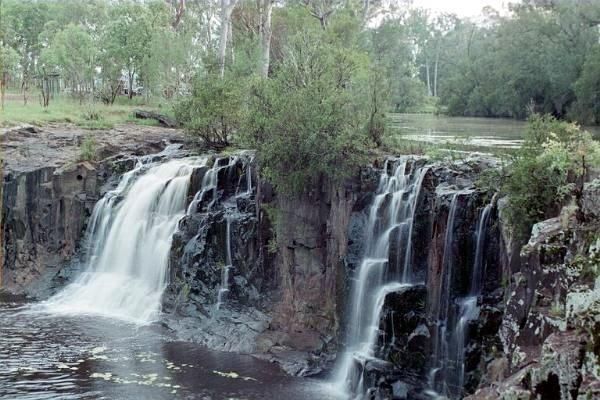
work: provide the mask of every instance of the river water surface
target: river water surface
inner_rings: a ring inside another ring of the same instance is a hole
[[[32,311],[28,305],[0,298],[0,399],[200,399],[204,400],[223,399],[279,399],[294,400],[317,399],[335,399],[321,380],[289,377],[275,365],[249,356],[211,351],[198,345],[170,340],[167,331],[157,325],[140,326],[94,316],[53,316]]]
[[[484,150],[495,149],[499,150],[514,149],[521,146],[527,125],[525,121],[502,118],[450,117],[446,116],[429,114],[398,114],[389,114],[389,121],[392,134],[397,139],[440,145],[446,145],[465,146],[472,149],[477,148]],[[600,139],[600,127],[593,126],[583,128],[591,133],[594,138]]]

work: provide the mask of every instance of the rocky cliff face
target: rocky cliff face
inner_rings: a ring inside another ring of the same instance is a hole
[[[425,159],[415,159],[406,171],[412,175],[419,171],[424,174],[415,204],[415,213],[410,234],[411,251],[399,247],[403,232],[395,228],[389,233],[390,239],[386,270],[393,274],[406,262],[410,267],[408,285],[386,295],[380,315],[378,338],[373,350],[373,357],[355,358],[354,375],[350,379],[358,392],[362,391],[377,399],[405,398],[414,399],[426,396],[427,390],[434,389],[455,398],[463,396],[463,390],[473,391],[481,379],[480,367],[486,364],[499,344],[497,332],[503,311],[501,277],[503,273],[503,250],[501,246],[496,208],[492,201],[492,193],[484,193],[477,190],[474,183],[481,170],[491,167],[483,160],[474,160],[453,164],[428,164]],[[346,259],[348,268],[346,274],[349,278],[356,277],[364,248],[362,244],[368,207],[366,203],[362,209],[356,209],[350,219],[351,244]],[[476,266],[479,258],[480,280],[475,291],[473,284]],[[396,164],[387,162],[387,174],[392,175]],[[485,227],[478,233],[479,221],[485,216]],[[386,205],[385,199],[380,209],[383,218]],[[466,314],[468,309],[477,315]]]
[[[197,192],[175,238],[171,256],[171,282],[166,295],[165,309],[170,314],[169,323],[181,338],[199,341],[213,348],[224,350],[261,353],[281,363],[289,373],[305,375],[321,372],[324,352],[331,356],[335,346],[344,281],[343,263],[348,240],[347,224],[354,205],[373,189],[372,170],[365,169],[363,177],[340,187],[325,183],[319,189],[302,197],[293,198],[276,195],[269,184],[260,180],[251,154],[244,153],[226,157],[220,156],[212,158],[195,174],[197,183],[191,192]]]
[[[39,294],[48,279],[59,274],[60,268],[74,256],[81,236],[85,229],[85,224],[98,197],[99,185],[96,167],[89,163],[85,162],[59,169],[50,167],[37,169],[26,173],[8,173],[4,179],[4,207],[3,226],[5,255],[2,282],[5,289],[12,292],[20,292],[35,295]]]
[[[520,251],[520,262],[505,274],[508,285],[504,301],[505,309],[499,336],[502,342],[502,349],[488,365],[481,388],[468,399],[592,399],[600,397],[600,328],[600,282],[597,277],[600,266],[600,210],[597,203],[600,198],[600,180],[586,185],[582,201],[581,215],[574,205],[564,207],[560,216],[536,224],[529,242]]]
[[[182,339],[198,341],[214,349],[252,353],[256,350],[256,337],[268,327],[269,317],[264,312],[269,290],[274,281],[270,265],[266,262],[265,249],[268,237],[264,237],[264,224],[259,223],[264,217],[257,207],[257,183],[252,153],[241,153],[230,156],[212,156],[207,158],[206,164],[195,171],[192,176],[189,207],[185,217],[180,221],[179,230],[174,236],[170,258],[170,284],[164,297],[164,308],[168,315],[169,324]]]
[[[600,181],[588,184],[581,200],[581,213],[567,206],[559,217],[538,224],[527,246],[514,241],[502,219],[504,202],[478,189],[474,183],[482,169],[494,167],[481,159],[455,163],[431,163],[415,157],[406,172],[424,171],[415,203],[410,254],[401,249],[404,231],[396,227],[390,233],[388,262],[394,275],[408,261],[412,286],[391,291],[383,298],[373,357],[356,361],[353,377],[373,399],[426,397],[432,387],[455,399],[474,392],[471,399],[592,398],[600,395],[599,342],[600,282],[596,281],[600,253],[599,218]],[[379,161],[340,186],[324,180],[312,191],[294,198],[275,193],[267,182],[261,181],[253,152],[206,156],[204,165],[194,171],[188,195],[188,211],[174,237],[170,255],[170,283],[164,295],[165,322],[180,339],[198,341],[216,349],[257,354],[280,363],[290,374],[313,375],[331,367],[334,357],[345,347],[351,282],[356,278],[365,249],[365,229],[382,169],[391,176],[395,163]],[[75,273],[88,218],[96,201],[136,161],[130,156],[155,153],[166,147],[160,132],[147,132],[135,147],[102,141],[100,162],[75,162],[82,134],[32,131],[5,133],[2,139],[7,148],[2,200],[2,290],[42,297],[64,284]],[[69,150],[51,149],[45,154],[41,141],[59,140]],[[24,143],[30,155],[22,154]]]
[[[345,256],[352,233],[348,229],[350,218],[354,209],[362,207],[366,197],[375,189],[376,177],[371,169],[365,169],[357,180],[347,181],[345,185],[336,186],[324,180],[316,190],[296,198],[281,196],[276,198],[274,204],[276,208],[276,240],[278,251],[274,260],[279,276],[278,299],[274,308],[272,328],[277,333],[266,338],[274,344],[303,350],[334,351],[341,317],[343,313],[346,288]]]

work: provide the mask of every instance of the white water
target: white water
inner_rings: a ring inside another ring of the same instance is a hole
[[[492,205],[488,205],[481,211],[475,230],[476,247],[469,291],[468,295],[463,298],[456,299],[456,314],[454,325],[449,326],[450,318],[450,288],[453,269],[451,253],[451,247],[454,240],[453,235],[455,217],[458,197],[461,193],[456,193],[452,201],[448,218],[443,261],[445,270],[440,297],[440,308],[438,312],[438,328],[436,340],[434,343],[433,368],[431,372],[431,387],[450,398],[460,398],[463,393],[465,374],[465,348],[468,338],[467,331],[470,321],[476,320],[479,316],[478,297],[481,291],[481,278],[483,274],[483,257],[488,221]]]
[[[231,216],[226,215],[226,265],[223,266],[221,276],[221,286],[218,292],[217,306],[216,304],[217,309],[220,309],[222,305],[226,300],[227,295],[230,289],[229,286],[229,281],[230,271],[233,267],[232,263],[231,244]]]
[[[96,314],[125,320],[137,323],[147,323],[155,319],[159,313],[162,294],[167,284],[168,259],[172,238],[179,221],[184,215],[191,173],[199,160],[184,159],[170,161],[154,166],[138,164],[135,170],[124,174],[117,188],[103,197],[95,206],[87,233],[88,251],[85,272],[73,283],[42,305],[46,310],[53,313],[80,314]]]
[[[379,331],[379,323],[386,294],[410,285],[410,266],[412,226],[421,185],[427,169],[423,168],[415,171],[408,171],[411,166],[410,159],[399,160],[392,176],[387,174],[388,160],[381,175],[377,192],[369,211],[365,240],[365,252],[351,291],[351,303],[348,327],[347,348],[337,363],[334,384],[338,391],[361,396],[363,390],[362,381],[355,382],[355,363],[360,362],[373,357]],[[399,247],[402,253],[400,260],[389,260],[390,239],[395,230],[399,230]]]
[[[448,329],[447,325],[450,304],[450,290],[452,281],[453,263],[453,257],[452,246],[454,242],[454,225],[459,196],[459,193],[455,193],[452,198],[447,219],[442,262],[441,285],[439,292],[439,304],[436,317],[435,322],[437,328],[434,337],[432,361],[431,385],[437,391],[441,393],[446,393],[446,387],[440,388],[440,385],[444,386],[446,382],[445,378],[446,374],[446,365],[449,353],[449,345],[447,337]],[[443,374],[443,379],[438,379],[438,374]]]
[[[465,377],[465,348],[468,340],[467,333],[468,323],[479,318],[479,314],[478,297],[481,293],[483,270],[483,256],[488,223],[490,212],[493,205],[489,204],[484,207],[480,214],[476,228],[476,248],[469,296],[459,301],[459,317],[456,325],[454,337],[455,347],[456,352],[453,358],[456,360],[457,372],[457,388],[459,392],[463,390]]]

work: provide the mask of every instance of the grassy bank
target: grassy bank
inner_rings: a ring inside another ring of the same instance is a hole
[[[146,125],[157,125],[157,121],[137,119],[133,117],[133,110],[140,109],[158,111],[166,114],[170,114],[170,107],[162,106],[157,102],[146,102],[140,98],[129,99],[119,97],[114,105],[106,105],[101,103],[85,101],[81,103],[68,97],[58,97],[52,100],[47,108],[43,108],[35,98],[31,98],[26,106],[19,96],[9,94],[6,99],[4,111],[0,111],[0,128],[22,124],[44,125],[50,123],[71,123],[87,129],[111,129],[115,124],[132,123]]]

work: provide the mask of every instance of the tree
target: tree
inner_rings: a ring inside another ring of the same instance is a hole
[[[3,25],[3,9],[2,0],[0,0],[0,110],[4,110],[5,100],[5,94],[8,81],[10,75],[14,75],[16,71],[19,59],[19,57],[16,51],[6,43],[6,36],[7,34],[5,25]]]
[[[71,83],[72,90],[79,98],[81,103],[85,94],[93,85],[93,77],[95,73],[96,61],[96,51],[92,38],[85,30],[78,26],[70,24],[55,35],[49,47],[42,51],[41,61],[49,66],[55,66],[61,73],[62,78],[66,81]]]
[[[3,14],[3,24],[10,28],[10,33],[5,36],[6,43],[14,49],[18,54],[20,59],[21,78],[21,86],[24,104],[27,104],[29,88],[35,74],[35,67],[42,48],[42,43],[39,42],[40,35],[48,19],[49,9],[49,5],[43,2],[39,2],[32,0],[6,2]]]
[[[298,193],[316,184],[318,180],[325,176],[333,180],[341,179],[352,173],[361,161],[365,146],[369,141],[365,127],[368,118],[363,98],[360,94],[360,88],[367,86],[361,80],[366,78],[366,59],[358,52],[351,49],[339,47],[337,40],[326,32],[306,26],[304,31],[293,36],[288,44],[283,62],[269,81],[261,80],[254,83],[250,91],[249,108],[241,133],[245,144],[260,149],[261,168],[265,176],[283,193]]]
[[[133,97],[134,87],[134,82],[143,67],[145,55],[151,40],[151,21],[149,15],[148,9],[137,3],[127,3],[120,4],[111,10],[110,22],[105,26],[101,41],[103,46],[102,56],[124,69],[127,73],[128,89],[128,96],[130,100]],[[105,63],[104,67],[108,67]]]
[[[563,121],[559,121],[549,115],[533,115],[529,120],[525,142],[509,167],[508,176],[501,189],[508,195],[508,221],[513,226],[516,237],[524,241],[529,236],[531,228],[535,222],[557,215],[564,202],[572,196],[580,209],[584,183],[592,167],[600,165],[600,144],[592,139],[589,133],[581,130],[578,126]]]
[[[240,80],[229,76],[221,78],[211,74],[203,75],[199,74],[194,80],[193,90],[190,96],[181,100],[175,108],[176,119],[181,122],[188,133],[201,139],[205,145],[215,148],[222,148],[228,145],[241,124],[242,116],[242,107],[244,100],[242,84]]]
[[[584,123],[589,123],[600,124],[600,45],[596,45],[594,49],[587,56],[580,76],[575,84],[575,93],[577,100],[572,110],[572,117]]]
[[[488,20],[484,26],[477,26],[463,22],[455,24],[451,31],[446,35],[444,48],[449,49],[446,66],[440,88],[440,101],[450,114],[455,115],[525,118],[531,106],[536,112],[549,113],[564,119],[576,100],[575,84],[582,72],[585,60],[600,37],[597,29],[589,25],[584,17],[584,8],[588,16],[592,14],[584,3],[561,2],[549,7],[528,2],[514,7],[512,16],[502,17],[495,13],[488,12]],[[600,4],[595,6],[600,12]]]

